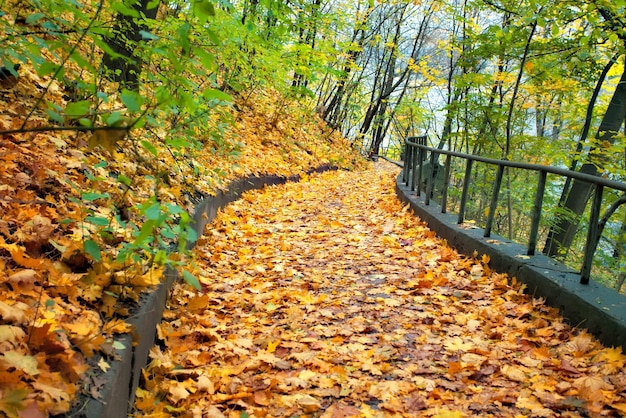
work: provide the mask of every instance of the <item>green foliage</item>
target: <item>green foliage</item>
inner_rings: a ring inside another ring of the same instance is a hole
[[[331,41],[317,41],[317,47],[313,48],[314,28],[321,30],[322,15],[302,1],[303,13],[298,13],[282,1],[262,0],[249,10],[244,24],[238,8],[226,0],[206,0],[159,2],[98,1],[78,2],[58,0],[41,0],[35,3],[23,3],[0,20],[3,43],[0,49],[0,61],[9,69],[16,63],[31,64],[43,83],[40,97],[36,98],[22,127],[29,127],[29,120],[36,117],[47,120],[51,129],[76,127],[79,131],[92,130],[89,147],[104,154],[111,164],[99,163],[85,173],[90,186],[77,190],[82,216],[82,251],[96,263],[113,262],[123,265],[181,265],[180,258],[169,255],[173,249],[183,254],[196,237],[189,212],[159,191],[172,173],[178,176],[198,176],[206,169],[212,176],[219,175],[219,169],[203,168],[193,164],[193,156],[204,149],[216,155],[235,157],[241,152],[241,144],[224,139],[223,132],[233,119],[227,109],[237,97],[244,100],[260,88],[281,92],[286,104],[301,97],[313,97],[313,91],[305,86],[292,87],[291,78],[296,70],[312,82],[320,78],[332,54]],[[105,81],[112,76],[102,65],[102,56],[137,61],[141,72],[136,85],[119,85],[117,90]],[[121,35],[112,33],[112,22],[128,17],[136,25],[124,28]],[[148,8],[159,7],[157,19],[149,19],[140,9],[142,5]],[[199,287],[197,280],[184,270],[182,277],[193,286]],[[299,39],[299,29],[311,30],[313,39]],[[115,42],[132,52],[132,57],[125,57]],[[274,117],[278,118],[284,106],[278,104]],[[120,157],[136,163],[118,164]],[[153,191],[151,197],[143,194],[147,187]],[[62,93],[66,103],[57,99]]]

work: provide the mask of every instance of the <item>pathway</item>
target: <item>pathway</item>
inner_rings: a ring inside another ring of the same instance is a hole
[[[243,417],[409,417],[521,416],[554,417],[619,416],[626,411],[626,375],[621,350],[603,347],[586,332],[568,327],[554,310],[523,294],[520,285],[510,285],[506,276],[490,271],[487,257],[466,258],[451,249],[395,199],[394,182],[398,169],[381,161],[366,172],[330,172],[296,183],[249,193],[226,208],[208,228],[197,248],[197,267],[204,286],[201,294],[183,285],[175,287],[171,303],[158,330],[161,344],[153,348],[143,387],[137,391],[136,416]]]

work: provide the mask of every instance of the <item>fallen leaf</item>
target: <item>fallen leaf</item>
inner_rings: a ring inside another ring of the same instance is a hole
[[[33,357],[29,355],[25,355],[20,353],[16,351],[6,351],[0,358],[2,360],[10,366],[22,371],[30,375],[31,376],[35,376],[39,374],[38,365],[37,360]]]
[[[111,367],[109,363],[108,363],[102,358],[100,358],[97,364],[100,369],[104,372],[106,373],[110,368]]]

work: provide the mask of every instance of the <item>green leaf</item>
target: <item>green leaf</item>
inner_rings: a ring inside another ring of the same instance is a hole
[[[78,119],[84,116],[89,113],[90,105],[91,107],[91,102],[86,100],[81,101],[68,103],[65,109],[65,114],[71,119]]]
[[[121,1],[119,2],[114,2],[109,6],[112,8],[116,11],[123,15],[132,17],[137,18],[141,17],[140,16],[139,12],[136,10],[127,6],[126,6],[125,2]]]
[[[230,102],[233,100],[231,96],[217,89],[209,88],[208,88],[203,91],[202,95],[204,99],[208,100],[215,99],[221,101]]]
[[[193,275],[187,271],[183,269],[182,275],[185,282],[193,287],[198,290],[199,290],[203,289],[198,279]]]
[[[121,183],[129,187],[130,187],[131,183],[131,179],[124,175],[125,174],[119,174],[117,178],[117,182]]]
[[[67,249],[68,248],[58,243],[51,239],[49,239],[49,243],[58,251],[61,253],[64,253]]]
[[[142,106],[144,102],[144,98],[136,92],[125,89],[121,92],[120,98],[129,111],[133,112],[137,112],[141,110],[141,106]]]
[[[33,24],[45,17],[47,16],[43,13],[36,13],[31,15],[30,15],[26,18],[25,22],[28,26],[29,25]]]
[[[161,232],[161,236],[168,239],[172,239],[176,238],[176,234],[170,229],[172,228],[164,228]]]
[[[108,55],[113,58],[123,58],[124,56],[123,54],[116,52],[100,37],[93,37],[92,39],[98,47],[102,49],[104,53]],[[105,35],[107,34],[102,34]]]
[[[153,155],[156,157],[158,156],[158,151],[155,146],[151,143],[145,140],[141,140],[140,143],[143,147]]]
[[[118,350],[125,350],[126,348],[126,346],[120,341],[114,341],[112,345],[113,347],[114,348]]]
[[[100,262],[101,260],[101,253],[100,249],[98,245],[95,241],[89,239],[85,241],[84,240],[83,247],[86,253],[90,255],[96,262]]]
[[[121,120],[122,122],[123,120],[122,113],[117,111],[110,114],[104,118],[105,122],[108,126],[117,126]]]
[[[133,246],[137,247],[137,246],[141,244],[151,235],[156,224],[157,223],[153,220],[147,220],[142,226],[133,243]]]
[[[555,23],[553,23],[551,27],[551,33],[554,37],[558,36],[560,30],[559,25],[558,25]]]
[[[182,49],[184,54],[186,55],[188,54],[190,50],[190,46],[189,33],[190,26],[189,22],[185,22],[178,31],[179,39],[179,45],[180,45]]]
[[[216,32],[210,29],[207,29],[207,33],[209,37],[209,38],[215,45],[219,46],[221,45],[221,41],[219,37]]]
[[[59,32],[60,30],[59,26],[53,22],[51,21],[44,21],[41,26],[45,29],[52,32]]]
[[[105,168],[107,166],[107,162],[103,160],[94,165],[94,168]]]
[[[164,265],[167,261],[167,255],[166,251],[162,250],[160,250],[155,254],[154,261],[157,265]]]
[[[81,126],[85,127],[89,127],[89,128],[93,127],[93,122],[91,119],[85,118],[80,118],[78,121]]]
[[[60,124],[64,124],[64,117],[60,114],[57,112],[51,109],[46,109],[46,112],[48,116],[51,120],[56,122]]]
[[[105,226],[109,225],[109,221],[108,219],[104,217],[94,216],[86,216],[85,221],[98,226]]]
[[[154,203],[151,205],[143,211],[143,213],[148,219],[152,220],[156,220],[160,217],[161,213],[161,208],[159,203]]]
[[[193,4],[193,9],[195,16],[199,18],[199,20],[203,23],[207,21],[209,17],[215,16],[215,10],[213,5],[211,1],[205,0],[195,0]]]
[[[170,215],[178,215],[183,213],[187,214],[185,213],[183,208],[176,204],[172,203],[167,203],[164,205]]]
[[[43,77],[47,75],[55,73],[58,69],[60,65],[52,63],[50,62],[46,61],[40,64],[36,69],[38,77]]]
[[[87,70],[91,72],[95,72],[96,70],[95,69],[88,60],[79,53],[75,51],[75,52],[71,54],[70,58],[82,68]]]
[[[205,69],[209,71],[213,70],[216,66],[216,60],[214,55],[200,48],[194,48],[194,55],[199,58],[200,62],[204,67]]]
[[[109,194],[107,193],[101,193],[85,192],[83,193],[82,194],[82,200],[87,202],[94,201],[100,199],[105,199],[109,198]]]
[[[158,36],[153,34],[149,32],[144,30],[140,30],[139,33],[141,36],[143,40],[158,40],[159,38]]]

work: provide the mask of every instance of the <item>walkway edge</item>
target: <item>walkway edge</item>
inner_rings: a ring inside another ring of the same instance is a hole
[[[457,225],[457,215],[441,214],[441,207],[433,202],[428,206],[424,204],[424,194],[420,197],[403,184],[400,173],[396,181],[396,191],[399,198],[409,204],[415,215],[419,216],[440,237],[446,240],[449,245],[461,253],[469,255],[476,251],[480,254],[487,254],[490,258],[490,267],[501,273],[505,273],[526,284],[526,293],[545,299],[548,305],[558,308],[567,321],[574,327],[584,328],[594,335],[606,346],[621,346],[626,353],[626,296],[593,282],[588,285],[579,284],[580,277],[579,273],[544,255],[527,256],[525,247],[496,235],[486,239],[483,235],[483,229],[466,225]]]
[[[116,341],[127,348],[117,351],[118,357],[115,361],[107,361],[111,367],[108,371],[97,376],[98,381],[102,383],[98,399],[82,396],[81,403],[68,413],[65,417],[82,418],[125,418],[131,414],[134,403],[135,392],[140,380],[142,368],[148,363],[149,353],[154,343],[156,334],[156,326],[160,323],[170,289],[173,283],[178,279],[176,271],[168,269],[165,274],[165,280],[155,290],[144,297],[128,322],[134,325],[138,338],[134,345],[130,335],[126,334],[116,337]],[[203,200],[194,209],[194,229],[200,238],[206,225],[214,219],[219,209],[240,198],[244,192],[255,189],[260,189],[266,186],[300,181],[301,175],[285,177],[274,175],[267,175],[234,180],[225,191],[220,191],[214,196],[210,196]],[[305,173],[321,172],[338,169],[334,166],[324,165]]]

